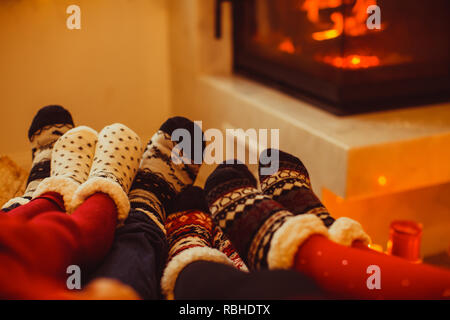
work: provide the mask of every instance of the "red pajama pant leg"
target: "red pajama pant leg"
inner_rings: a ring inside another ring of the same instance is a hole
[[[1,268],[9,271],[7,272],[0,272],[0,299],[72,299],[71,297],[77,298],[75,294],[66,288],[65,283],[29,270],[17,259],[8,255],[0,253],[0,260],[2,264]]]
[[[34,207],[28,205],[21,206],[23,214],[16,217],[13,210],[7,215],[0,216],[0,282],[0,287],[8,285],[8,281],[19,281],[28,274],[27,278],[34,274],[61,280],[67,277],[66,271],[68,266],[74,264],[79,265],[84,270],[97,264],[102,259],[109,249],[112,243],[115,229],[117,212],[114,202],[106,194],[98,193],[89,198],[71,215],[58,211],[49,211],[37,214],[23,211]],[[11,265],[18,264],[26,271],[16,274],[19,279],[8,278],[9,271],[2,265]],[[32,216],[32,219],[24,219],[25,215]]]

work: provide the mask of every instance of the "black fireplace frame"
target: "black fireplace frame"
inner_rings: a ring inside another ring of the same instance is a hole
[[[442,66],[438,63],[434,65],[416,65],[405,70],[405,66],[381,66],[374,69],[361,69],[355,70],[339,69],[323,64],[317,68],[322,68],[321,72],[337,72],[338,81],[334,82],[312,77],[307,74],[301,74],[297,70],[282,65],[269,59],[256,55],[249,50],[245,50],[239,44],[246,40],[242,27],[244,19],[249,19],[245,10],[245,2],[250,0],[232,1],[233,33],[233,68],[235,72],[273,87],[337,115],[349,115],[370,112],[388,110],[405,107],[445,102],[450,101],[450,73],[439,76],[431,76],[424,78],[414,78],[414,74],[423,72],[427,70],[442,70]],[[376,83],[358,83],[358,79],[363,78],[366,72],[370,72],[373,78],[388,72],[393,75],[393,80]],[[400,73],[407,74],[412,76],[409,80],[395,79],[395,75]]]

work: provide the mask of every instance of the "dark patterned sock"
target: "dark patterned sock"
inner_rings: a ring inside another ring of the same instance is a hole
[[[165,216],[170,204],[179,192],[193,183],[198,173],[201,164],[193,164],[195,152],[200,152],[200,161],[204,147],[203,134],[200,128],[195,123],[188,119],[181,117],[174,117],[167,120],[153,136],[149,142],[143,155],[139,170],[129,193],[131,208],[146,214],[164,231]],[[183,129],[190,133],[191,139],[191,147],[182,155],[176,158],[181,162],[175,163],[172,159],[172,153],[176,154],[174,148],[177,144],[177,141],[172,141],[172,133],[178,129]]]
[[[74,123],[70,114],[67,110],[60,106],[54,105],[41,108],[34,117],[28,132],[28,136],[32,149],[32,167],[27,182],[27,186],[23,196],[12,199],[5,204],[2,209],[4,211],[9,211],[17,207],[30,201],[35,190],[42,180],[50,176],[50,163],[53,145],[65,132],[74,127]]]
[[[291,268],[296,249],[310,234],[315,233],[327,235],[326,229],[318,218],[312,215],[306,215],[299,219],[277,202],[257,190],[255,178],[244,164],[223,164],[218,166],[214,172],[208,177],[205,186],[206,197],[213,219],[228,237],[250,270],[268,268]]]
[[[309,214],[313,214],[320,218],[326,227],[329,228],[331,239],[342,244],[349,245],[355,240],[360,240],[366,243],[370,242],[370,238],[365,233],[357,222],[348,218],[342,218],[335,220],[312,190],[309,174],[306,168],[299,158],[280,150],[266,149],[260,154],[259,169],[264,168],[275,167],[279,169],[271,175],[260,175],[260,183],[262,192],[281,204],[289,210],[295,215]],[[272,163],[269,161],[271,154],[275,151],[278,155],[278,161]]]
[[[309,213],[317,215],[328,228],[335,220],[312,190],[309,175],[307,169],[299,159],[285,152],[276,150],[278,151],[279,159],[275,165],[278,169],[273,175],[260,175],[260,179],[261,189],[264,194],[270,197],[274,200],[280,203],[295,215]],[[271,155],[272,149],[267,149],[261,153],[260,158],[259,167],[270,167],[273,163],[261,164],[268,162],[263,159]]]
[[[193,262],[201,260],[206,261],[212,261],[232,265],[232,261],[223,253],[218,250],[213,248],[213,224],[204,201],[203,191],[200,187],[189,186],[177,195],[168,211],[165,226],[169,247],[169,254],[168,263],[166,267],[161,281],[161,285],[163,292],[168,299],[173,299],[173,292],[178,275],[184,267]]]

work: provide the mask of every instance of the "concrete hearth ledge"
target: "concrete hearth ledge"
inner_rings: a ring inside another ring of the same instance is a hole
[[[198,77],[196,99],[188,113],[193,117],[204,121],[204,127],[223,128],[229,124],[236,128],[280,128],[280,148],[299,156],[309,169],[315,191],[321,195],[324,188],[343,198],[353,198],[377,196],[389,193],[416,189],[450,182],[450,103],[351,116],[339,117],[273,89],[238,76],[204,76]]]

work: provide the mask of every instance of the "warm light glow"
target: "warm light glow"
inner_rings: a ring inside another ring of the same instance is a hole
[[[369,243],[368,247],[373,250],[380,252],[383,252],[383,248],[382,246],[378,244],[372,244],[374,243],[370,244]]]
[[[338,68],[349,69],[354,69],[374,67],[380,65],[380,59],[376,56],[349,55],[344,57],[337,56],[334,57],[330,56],[326,56],[322,58],[317,58],[317,60],[322,61],[333,66]]]
[[[287,38],[279,44],[278,49],[283,52],[290,53],[288,54],[292,54],[295,52],[295,48],[292,42],[289,38]]]
[[[381,186],[385,186],[387,184],[387,180],[385,176],[382,176],[378,177],[378,184]]]

